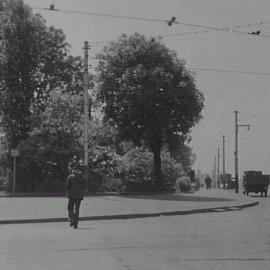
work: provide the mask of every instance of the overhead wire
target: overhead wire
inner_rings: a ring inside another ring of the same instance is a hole
[[[62,9],[55,9],[35,7],[32,7],[32,9],[39,10],[52,11],[65,13],[74,14],[84,15],[93,16],[106,17],[122,19],[131,20],[143,21],[154,22],[158,22],[167,23],[170,21],[168,20],[158,19],[152,18],[140,17],[132,16],[118,15],[106,13],[89,12],[83,11],[68,10]]]
[[[215,31],[219,31],[220,30],[213,29],[209,29],[207,30],[195,31],[183,32],[168,34],[162,36],[166,38],[178,36],[191,35],[196,34],[207,33]],[[225,31],[230,31],[230,30],[248,27],[255,27],[260,26],[264,24],[270,24],[270,21],[264,21],[266,22],[253,23],[237,25],[224,27],[222,28],[227,30]],[[249,35],[251,35],[250,32]],[[246,31],[245,33],[247,33]],[[262,36],[264,36],[263,34]]]
[[[199,67],[188,67],[189,72],[190,71],[195,70],[205,71],[216,72],[228,73],[243,74],[257,75],[270,76],[270,72],[265,72],[247,71],[223,69],[205,68]],[[0,78],[1,82],[3,80],[13,79],[26,78],[34,78],[36,77],[32,74],[28,74],[30,75],[12,76],[7,76],[4,78]],[[48,75],[52,75],[59,76],[63,74],[65,74],[65,72],[59,72],[57,73],[43,73],[41,74]]]
[[[163,35],[158,35],[158,37],[167,38],[175,37],[179,36],[196,35],[204,33],[208,33],[216,31],[219,31],[217,30],[213,30],[213,29],[211,30],[192,31],[185,32],[175,33]],[[222,28],[227,30],[230,31],[230,29],[237,29],[247,27],[252,27],[261,26],[265,24],[270,24],[270,21],[264,21],[266,22],[253,23],[229,26]],[[94,46],[102,46],[111,42],[110,40],[105,41],[105,40],[103,41],[90,41],[89,43]],[[259,35],[262,37],[270,38],[270,36],[266,35]],[[246,33],[250,35],[248,36],[254,36],[254,34],[252,34],[245,32]],[[258,36],[257,34],[256,36]],[[269,26],[270,28],[270,25]]]
[[[252,33],[246,32],[235,30],[231,27],[216,27],[204,25],[195,24],[191,23],[185,23],[176,21],[175,23],[178,24],[189,26],[195,27],[202,28],[206,30],[221,31],[230,32],[245,35],[252,35],[258,37],[263,37],[270,38],[270,36],[264,35],[255,35]],[[268,22],[263,22],[266,23],[270,23],[270,22],[266,21]]]
[[[24,74],[26,75],[20,75],[16,76],[14,75],[10,76],[6,75],[4,78],[0,78],[0,81],[2,81],[14,79],[31,78],[38,78],[38,74]],[[50,73],[46,73],[40,72],[39,74],[42,75],[46,75],[57,76],[64,75],[67,73],[65,72]],[[79,71],[83,72],[82,67],[81,69],[77,69],[78,73]]]
[[[175,11],[172,18],[176,18],[178,12],[181,6],[181,4],[182,0],[178,0],[178,3],[176,9],[174,9]],[[157,36],[163,36],[163,33],[172,25],[169,23],[167,23],[165,27],[161,30]]]
[[[203,31],[195,31],[187,32],[177,33],[162,35],[158,35],[158,37],[164,38],[168,38],[180,36],[195,35],[205,33],[209,33],[215,31],[213,30],[205,30]],[[96,47],[104,46],[104,44],[108,44],[114,40],[101,40],[99,41],[89,41],[89,44],[91,44],[91,46]],[[233,28],[244,27],[247,25],[239,25],[235,26],[227,27],[228,29]],[[254,24],[248,24],[252,26],[258,25],[262,25],[264,23],[256,23]],[[262,37],[270,38],[270,36],[263,35]],[[171,40],[169,41],[174,41],[178,42],[178,40]],[[205,39],[208,39],[210,37],[205,37]],[[224,34],[222,37],[226,37]],[[250,34],[249,34],[250,36],[252,35]]]
[[[70,10],[60,9],[55,9],[53,5],[53,8],[32,7],[33,9],[40,10],[59,12],[74,14],[86,15],[91,16],[97,16],[114,18],[130,20],[144,21],[153,22],[165,23],[169,24],[169,23],[181,25],[191,27],[200,28],[205,29],[201,32],[205,32],[205,30],[219,31],[222,31],[235,33],[245,35],[254,35],[251,33],[237,30],[233,30],[236,28],[240,28],[242,26],[236,27],[218,27],[206,25],[191,23],[174,20],[172,21],[172,19],[168,20],[152,18],[134,16],[118,15],[106,13],[89,12],[83,11]],[[270,38],[270,36],[266,35],[256,35],[254,36],[261,37]],[[266,24],[270,24],[270,21],[267,21],[262,23]],[[179,35],[182,35],[182,33],[177,33],[173,36]],[[174,18],[176,17],[171,17]],[[248,26],[250,25],[245,25]]]
[[[227,73],[244,74],[257,75],[261,75],[270,76],[270,72],[262,72],[246,71],[234,70],[218,69],[204,68],[194,67],[190,67],[190,69],[195,70],[207,71],[220,72]]]
[[[221,31],[232,32],[242,34],[252,35],[251,33],[233,30],[233,29],[237,29],[247,27],[251,27],[260,26],[264,24],[270,24],[270,21],[265,21],[257,23],[250,24],[245,24],[232,26],[222,27],[216,27],[197,24],[175,21],[172,23],[176,24],[201,28],[205,29],[202,31],[196,31],[190,32],[178,33],[163,35],[164,38],[186,35],[194,34],[207,33],[213,31]],[[88,12],[71,10],[55,9],[53,4],[51,7],[47,8],[33,7],[33,9],[39,10],[54,11],[68,13],[86,15],[95,16],[99,16],[117,18],[125,19],[134,20],[169,23],[171,20],[165,20],[149,18],[142,17],[128,16],[118,15],[103,13]],[[241,71],[236,70],[216,69],[204,68],[194,67],[190,69],[205,71],[208,71],[230,73],[247,74],[270,76],[270,73],[266,72]],[[94,41],[88,43],[92,46],[101,46],[112,41]],[[17,76],[6,77],[3,79],[7,79],[27,77],[28,75],[23,76]],[[255,35],[258,36],[270,38],[270,36],[260,35]],[[59,75],[62,73],[54,74],[53,73],[50,75]],[[33,75],[29,75],[30,77]]]

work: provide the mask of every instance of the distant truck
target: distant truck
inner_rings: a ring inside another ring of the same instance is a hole
[[[244,174],[243,180],[244,194],[250,195],[249,194],[250,192],[259,193],[261,193],[261,196],[267,196],[269,183],[269,175],[263,175],[261,171],[245,171]]]

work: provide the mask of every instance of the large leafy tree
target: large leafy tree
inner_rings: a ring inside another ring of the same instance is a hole
[[[5,60],[1,67],[4,68],[4,77],[0,86],[0,93],[1,111],[9,144],[13,148],[18,146],[19,142],[27,138],[32,128],[30,117],[33,112],[43,112],[51,90],[60,87],[71,93],[81,91],[80,80],[80,71],[81,62],[79,58],[68,56],[68,52],[69,46],[65,40],[65,36],[61,30],[46,26],[44,19],[38,14],[34,15],[29,7],[24,4],[22,0],[4,0],[1,7],[3,13],[8,17],[9,23],[4,26],[5,46]]]
[[[162,44],[160,40],[146,39],[143,35],[135,34],[129,37],[125,35],[121,36],[119,40],[110,43],[98,57],[99,61],[98,72],[101,85],[100,97],[105,103],[105,115],[117,125],[121,139],[131,139],[136,145],[147,144],[153,153],[154,165],[154,174],[157,187],[160,187],[161,181],[161,148],[163,143],[169,143],[173,140],[186,140],[190,138],[190,130],[201,118],[201,113],[204,103],[203,95],[196,87],[192,74],[186,70],[184,61],[180,60],[175,53]]]
[[[60,90],[59,88],[51,91],[46,103],[46,109],[38,114],[33,113],[31,118],[34,128],[27,139],[22,141],[19,145],[19,149],[21,154],[18,159],[17,188],[22,191],[57,191],[62,190],[66,179],[70,163],[73,161],[74,157],[81,158],[83,149],[81,139],[83,120],[81,116],[83,107],[83,99],[82,95],[71,95]]]
[[[62,90],[63,89],[56,88],[50,92],[48,96],[45,104],[45,108],[42,112],[38,112],[34,111],[31,116],[31,120],[33,128],[32,132],[29,134],[35,134],[40,133],[45,130],[51,134],[55,134],[60,131],[72,134],[73,138],[79,141],[82,135],[83,117],[82,119],[83,111],[83,94],[72,95]]]

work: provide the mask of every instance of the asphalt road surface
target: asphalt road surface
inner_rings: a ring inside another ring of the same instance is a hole
[[[149,218],[128,220],[116,220],[81,222],[78,230],[70,228],[67,223],[0,225],[0,270],[42,270],[46,269],[61,270],[82,270],[86,269],[97,270],[186,270],[265,270],[270,268],[270,198],[257,198],[261,203],[257,206],[241,210],[181,216]]]

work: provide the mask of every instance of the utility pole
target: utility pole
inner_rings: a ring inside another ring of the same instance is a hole
[[[217,175],[218,183],[218,187],[220,187],[220,148],[218,148],[217,164]]]
[[[213,174],[215,182],[214,180],[214,183],[216,184],[214,184],[216,189],[217,185],[217,173],[216,175],[217,169],[217,158],[215,155],[214,160],[214,165]]]
[[[84,173],[87,189],[88,192],[88,129],[89,111],[89,96],[88,92],[89,82],[88,65],[88,61],[89,53],[88,55],[89,45],[87,41],[85,41],[84,44],[84,66],[83,79],[84,99]]]
[[[222,172],[223,176],[223,189],[225,189],[225,137],[223,134],[222,138],[223,136],[223,174]]]
[[[238,111],[235,111],[235,192],[238,193],[239,193],[239,189],[238,172]]]
[[[238,193],[239,193],[239,186],[238,163],[238,137],[239,127],[247,127],[248,131],[251,125],[249,124],[244,124],[246,125],[240,124],[242,125],[238,124],[238,111],[233,112],[235,113],[235,192]]]

